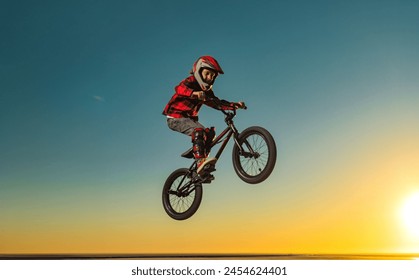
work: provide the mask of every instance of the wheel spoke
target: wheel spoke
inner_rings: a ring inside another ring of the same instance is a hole
[[[252,149],[254,153],[252,157],[248,158],[240,157],[240,160],[243,171],[247,173],[250,176],[256,176],[260,174],[266,167],[268,162],[269,156],[269,151],[268,146],[265,139],[261,135],[257,134],[251,134],[246,140]],[[246,148],[246,145],[243,145],[243,148]]]
[[[178,192],[179,189],[190,183],[190,179],[186,178],[183,182],[182,181],[182,177],[183,176],[179,177],[172,183],[169,194],[169,201],[170,205],[175,212],[179,213],[183,213],[187,211],[192,205],[194,201],[195,197],[195,191],[193,191],[186,196],[183,196],[183,193]],[[182,186],[180,184],[182,182]],[[184,192],[186,191],[185,189]]]

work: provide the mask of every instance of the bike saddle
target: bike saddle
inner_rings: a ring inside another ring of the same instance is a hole
[[[188,149],[188,150],[181,154],[181,157],[188,158],[194,158],[193,152],[193,148],[192,147]]]

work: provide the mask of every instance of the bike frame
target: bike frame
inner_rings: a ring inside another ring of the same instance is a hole
[[[240,153],[246,157],[250,157],[254,155],[254,152],[252,148],[245,139],[244,143],[250,151],[246,153],[238,141],[239,133],[237,129],[234,124],[233,119],[236,114],[236,110],[237,109],[233,108],[232,112],[227,112],[221,109],[221,110],[225,115],[225,121],[227,126],[212,142],[210,146],[210,151],[215,146],[222,143],[216,154],[215,158],[218,160],[220,157],[232,136],[240,151]],[[186,177],[191,176],[192,178],[196,178],[196,180],[191,180],[191,182],[180,188],[178,188],[178,192],[186,196],[190,194],[194,190],[196,181],[197,180],[201,180],[199,176],[193,176],[196,170],[197,166],[197,162],[194,160],[193,164],[190,166],[189,171],[181,181],[178,186],[182,185]],[[190,188],[191,184],[194,187]],[[183,192],[186,190],[186,193]]]
[[[210,146],[210,151],[215,146],[221,143],[223,143],[222,144],[218,150],[217,153],[214,158],[219,159],[224,150],[232,136],[234,140],[239,148],[241,153],[245,153],[242,148],[238,141],[239,132],[238,131],[234,124],[233,119],[234,118],[236,114],[236,110],[234,108],[233,112],[226,112],[225,110],[221,110],[225,115],[225,121],[227,125],[227,126],[212,142]],[[198,163],[194,162],[189,169],[193,170],[195,166]],[[247,145],[251,153],[253,153],[253,151],[249,144]]]

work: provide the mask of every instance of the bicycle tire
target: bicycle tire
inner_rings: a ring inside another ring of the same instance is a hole
[[[249,150],[246,143],[246,141],[257,154],[256,156],[246,157],[240,153],[240,150],[236,142],[233,148],[232,158],[233,160],[233,166],[236,173],[244,182],[251,184],[261,183],[269,177],[275,167],[277,154],[275,141],[270,133],[264,128],[258,126],[254,126],[246,129],[239,134],[238,142],[247,153]]]
[[[184,197],[170,192],[172,191],[176,191],[180,182],[181,182],[183,178],[187,180],[183,182],[182,186],[190,182],[191,178],[188,179],[189,169],[185,168],[180,168],[171,173],[167,179],[164,185],[162,193],[162,199],[163,207],[168,215],[172,218],[176,220],[184,220],[190,218],[198,209],[201,203],[203,191],[202,188],[202,184],[196,184],[194,189],[189,195]]]

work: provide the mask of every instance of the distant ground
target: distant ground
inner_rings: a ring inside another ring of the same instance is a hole
[[[222,259],[235,259],[239,260],[243,259],[252,260],[335,260],[408,260],[419,259],[419,254],[167,254],[169,255],[161,254],[89,254],[55,254],[51,255],[47,254],[30,254],[24,255],[4,254],[0,256],[0,260],[44,260],[67,259],[130,259],[159,260],[172,259],[177,260],[190,259],[213,260]]]

